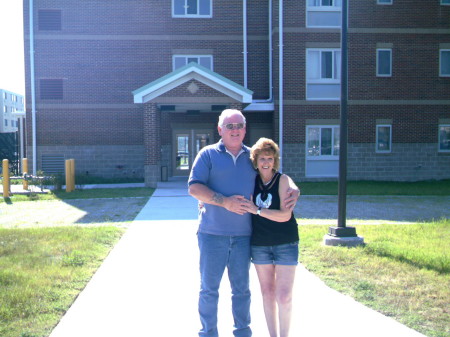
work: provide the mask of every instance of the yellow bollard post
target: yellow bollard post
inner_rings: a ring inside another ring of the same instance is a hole
[[[71,191],[74,191],[75,189],[75,161],[74,159],[70,159],[71,171]]]
[[[27,158],[23,158],[22,161],[22,174],[28,174],[28,163]],[[23,188],[24,190],[28,190],[28,181],[24,179],[23,180]]]
[[[65,163],[65,168],[66,192],[71,192],[70,187],[70,182],[71,172],[70,174],[71,169],[70,160],[66,160]]]
[[[2,165],[3,171],[3,196],[4,198],[8,198],[10,195],[9,191],[10,191],[9,167],[9,163],[8,159],[3,159]]]

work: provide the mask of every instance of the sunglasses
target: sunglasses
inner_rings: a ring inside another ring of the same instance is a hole
[[[242,129],[245,127],[245,123],[229,123],[224,125],[223,125],[226,129],[230,130],[237,129],[237,130]]]

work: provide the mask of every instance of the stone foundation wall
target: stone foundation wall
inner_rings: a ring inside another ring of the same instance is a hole
[[[66,159],[75,159],[75,170],[77,175],[86,175],[103,177],[107,178],[118,177],[132,178],[131,177],[144,178],[144,147],[135,145],[131,146],[125,146],[117,145],[109,146],[102,145],[98,146],[39,146],[37,149],[37,170],[42,170],[42,155],[61,155]],[[27,151],[29,155],[28,160],[30,171],[32,170],[32,148],[28,146]]]
[[[348,144],[348,162],[347,166],[348,180],[367,180],[390,181],[409,181],[450,179],[450,153],[439,153],[437,150],[437,144],[423,144],[419,143],[413,144],[408,144],[396,143],[392,144],[392,153],[375,153],[375,144],[369,143],[361,143],[359,144]],[[284,144],[283,149],[283,171],[297,181],[307,181],[328,180],[330,179],[308,178],[305,177],[305,144]]]

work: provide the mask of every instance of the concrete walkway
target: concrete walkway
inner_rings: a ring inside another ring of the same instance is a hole
[[[52,333],[50,337],[196,337],[200,326],[197,311],[199,283],[196,231],[197,201],[188,195],[185,181],[173,180],[160,185],[138,216]],[[384,336],[389,337],[418,337],[423,335],[400,324],[393,320],[378,313],[331,289],[300,265],[297,272],[294,295],[293,321],[290,336],[295,337],[335,336],[360,337]],[[257,277],[252,265],[251,271],[252,311],[252,328],[254,337],[268,337]],[[232,337],[233,326],[231,312],[230,287],[226,276],[223,277],[219,303],[219,332],[221,337]]]

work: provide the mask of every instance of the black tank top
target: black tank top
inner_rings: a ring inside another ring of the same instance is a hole
[[[299,240],[297,224],[293,212],[289,221],[283,222],[279,222],[273,221],[258,215],[252,215],[252,233],[251,244],[257,246],[271,246],[295,242]],[[266,186],[262,181],[258,174],[256,178],[253,198],[255,205],[264,208],[280,210],[279,182],[281,174],[277,171],[271,181]]]

